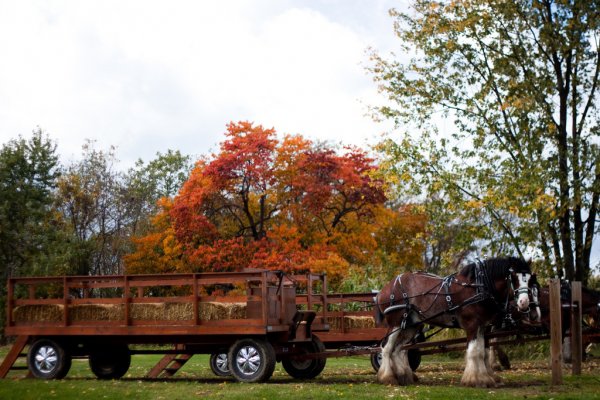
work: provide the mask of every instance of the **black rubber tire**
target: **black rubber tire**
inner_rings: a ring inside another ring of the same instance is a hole
[[[27,357],[29,370],[35,378],[44,379],[61,379],[66,376],[70,369],[72,360],[71,355],[67,348],[57,341],[49,339],[39,339],[30,346]]]
[[[421,361],[421,354],[419,350],[417,349],[409,349],[408,352],[408,358],[409,364],[413,372],[417,370],[420,365]]]
[[[216,376],[224,377],[231,376],[230,366],[228,360],[229,360],[227,350],[222,350],[218,352],[211,354],[209,364],[212,371]]]
[[[292,357],[282,359],[282,365],[285,371],[291,376],[297,379],[312,379],[318,376],[323,370],[326,364],[326,358],[320,358],[305,360],[296,360]],[[325,352],[325,347],[321,341],[316,336],[312,336],[312,341],[303,345],[300,351],[305,354],[313,354]]]
[[[413,372],[417,370],[420,365],[421,361],[421,355],[418,349],[408,349],[408,358],[409,364]],[[371,364],[376,373],[378,371],[381,365],[381,352],[371,354]]]
[[[131,354],[127,346],[128,345],[116,345],[112,346],[104,346],[93,350],[89,356],[89,365],[91,370],[97,378],[102,380],[119,379],[127,373],[131,363]]]
[[[264,339],[246,338],[237,341],[231,346],[228,355],[229,368],[234,378],[240,382],[254,383],[267,381],[272,375],[274,371],[276,363],[276,357],[275,352],[271,344]]]
[[[372,353],[370,357],[372,367],[376,373],[378,371],[381,365],[381,359],[382,355],[381,351],[380,351],[376,353]]]

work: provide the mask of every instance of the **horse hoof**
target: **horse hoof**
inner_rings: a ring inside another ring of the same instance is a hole
[[[493,388],[497,387],[495,380],[490,376],[489,377],[481,379],[462,379],[461,382],[462,385],[470,387],[487,388]]]
[[[378,382],[385,385],[393,385],[395,386],[400,384],[394,375],[390,375],[380,376],[378,374],[377,378]]]
[[[416,381],[414,380],[415,376],[412,372],[409,374],[396,376],[398,383],[398,385],[402,386],[406,386],[414,383]]]
[[[417,375],[413,373],[413,382],[415,383],[419,382],[419,379]]]

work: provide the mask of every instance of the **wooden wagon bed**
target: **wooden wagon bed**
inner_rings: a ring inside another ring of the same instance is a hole
[[[276,332],[288,332],[296,311],[295,302],[295,289],[283,275],[267,271],[256,272],[111,276],[11,278],[8,283],[8,306],[7,335],[60,335],[83,336],[97,335],[152,336],[186,336],[252,334],[264,334]]]

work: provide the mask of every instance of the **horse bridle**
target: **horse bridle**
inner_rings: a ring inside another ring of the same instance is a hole
[[[515,272],[513,268],[509,268],[509,274],[506,278],[510,280],[510,288],[514,294],[514,299],[516,302],[521,294],[526,294],[529,296],[534,297],[533,292],[528,285],[531,278],[532,273],[516,273],[518,279],[520,278],[519,275],[523,275],[523,278],[519,279],[521,283],[526,283],[525,287],[521,285],[516,289],[514,287],[512,276]],[[534,298],[534,301],[529,303],[527,310],[523,310],[518,309],[518,311],[525,314],[530,312],[531,306],[534,302],[537,303],[537,299]],[[525,275],[529,275],[529,279],[525,280]]]

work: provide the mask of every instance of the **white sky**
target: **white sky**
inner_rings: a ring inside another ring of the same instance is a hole
[[[85,139],[94,139],[101,150],[115,144],[123,170],[139,158],[149,162],[157,153],[171,149],[195,156],[217,149],[228,121],[250,120],[283,133],[299,133],[310,138],[363,146],[376,143],[391,125],[376,124],[366,115],[368,106],[381,102],[375,84],[365,70],[368,60],[366,49],[371,47],[386,55],[399,47],[388,12],[391,7],[406,9],[408,0],[163,0],[76,0],[66,1],[0,0],[0,145],[20,135],[27,137],[38,125],[58,142],[58,151],[64,161],[78,159]],[[593,259],[597,262],[600,258],[596,243]]]
[[[27,137],[38,125],[58,142],[58,150],[64,159],[78,159],[85,138],[97,140],[99,149],[115,144],[123,167],[131,165],[138,157],[148,161],[159,151],[180,150],[185,154],[199,155],[217,149],[228,121],[250,120],[283,133],[299,133],[311,138],[359,145],[374,144],[388,127],[377,124],[366,115],[367,106],[378,103],[377,87],[365,70],[369,60],[365,50],[370,46],[387,55],[397,45],[388,11],[391,7],[406,8],[405,0],[305,0],[135,1],[119,0],[85,1],[81,0],[61,1],[0,0],[0,144],[20,135]]]

